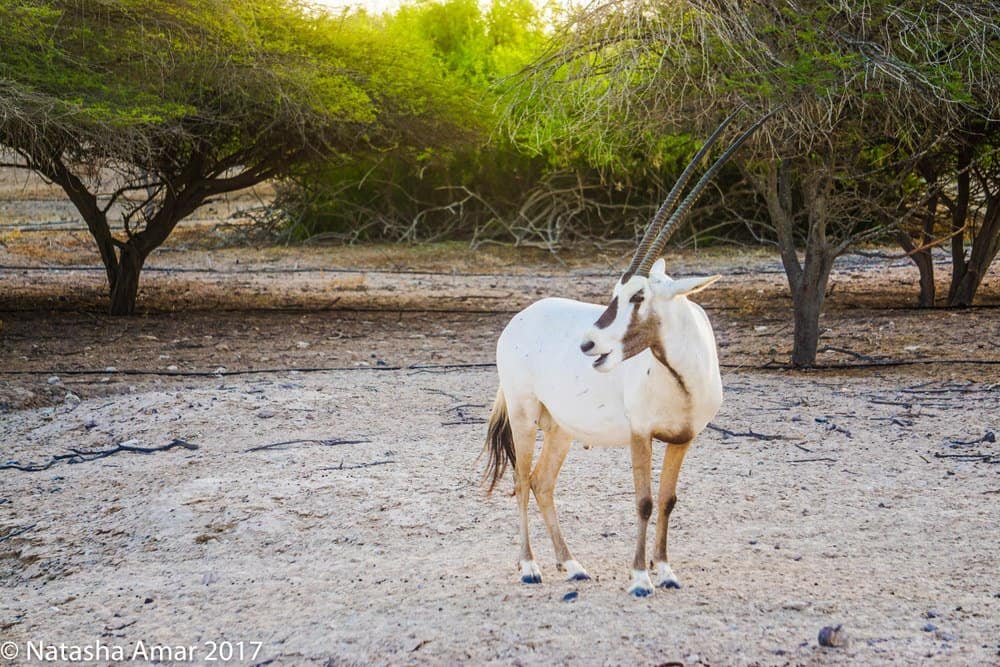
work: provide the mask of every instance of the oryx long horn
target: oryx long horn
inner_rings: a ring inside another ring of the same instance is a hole
[[[706,186],[731,157],[778,109],[775,109],[762,117],[740,136],[716,161],[702,176],[689,193],[662,227],[652,243],[648,252],[639,263],[636,273],[641,276],[648,276],[650,270],[656,259],[661,253],[666,243],[679,226]]]
[[[624,275],[623,282],[635,274],[640,263],[649,252],[650,247],[664,222],[676,203],[681,193],[697,167],[725,129],[743,109],[742,105],[721,123],[692,159],[673,186],[667,197],[657,211],[646,229],[627,270]]]

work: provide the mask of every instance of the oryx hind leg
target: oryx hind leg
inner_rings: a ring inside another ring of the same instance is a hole
[[[541,412],[540,405],[536,404],[508,405],[511,430],[515,451],[514,482],[515,494],[518,506],[521,543],[521,549],[519,557],[522,583],[529,584],[541,583],[541,574],[540,569],[534,559],[530,544],[528,524],[528,508],[530,497],[531,473],[539,416]]]
[[[554,502],[554,492],[559,472],[570,448],[572,440],[570,435],[553,423],[543,423],[544,441],[539,460],[531,475],[531,487],[553,543],[557,563],[567,574],[567,580],[572,581],[590,580],[586,571],[573,557],[562,535]]]

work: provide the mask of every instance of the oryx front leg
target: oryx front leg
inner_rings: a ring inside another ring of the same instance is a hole
[[[557,562],[561,568],[567,572],[567,581],[581,581],[591,579],[586,571],[573,557],[561,533],[554,501],[554,491],[559,472],[571,445],[571,438],[569,434],[553,425],[545,431],[543,446],[538,463],[531,475],[531,487],[553,543]]]
[[[691,442],[680,444],[668,444],[665,449],[658,498],[658,519],[656,535],[656,542],[654,558],[658,572],[657,586],[661,588],[681,588],[680,583],[671,568],[668,561],[667,543],[669,518],[677,499],[676,490],[679,472],[685,455]]]
[[[521,411],[509,415],[514,444],[515,454],[514,478],[515,494],[518,506],[521,542],[519,559],[522,583],[529,584],[541,583],[541,572],[533,557],[529,539],[528,520],[528,507],[530,498],[531,472],[537,429],[536,417]]]
[[[635,497],[638,525],[637,545],[632,567],[633,582],[628,592],[637,597],[645,597],[653,593],[652,582],[648,573],[645,548],[648,522],[652,513],[653,503],[651,495],[651,438],[633,435],[630,444],[631,457],[635,489]]]

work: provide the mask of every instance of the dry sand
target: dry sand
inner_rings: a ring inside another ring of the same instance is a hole
[[[994,443],[951,449],[946,441],[980,436],[997,425],[997,387],[960,380],[927,384],[923,376],[883,371],[855,379],[727,372],[727,401],[716,422],[731,430],[784,436],[771,442],[704,432],[685,463],[672,528],[672,562],[685,587],[638,601],[626,595],[635,522],[627,453],[623,450],[573,449],[557,497],[567,538],[595,581],[565,584],[556,571],[542,521],[534,512],[532,535],[543,570],[544,584],[526,587],[518,582],[515,507],[506,490],[486,500],[477,484],[483,418],[496,383],[493,369],[439,371],[357,371],[179,382],[170,387],[9,414],[0,428],[4,459],[41,462],[72,447],[95,451],[129,439],[148,448],[181,438],[200,447],[146,455],[128,454],[31,473],[3,470],[2,531],[28,530],[1,543],[4,637],[15,641],[196,644],[212,641],[263,642],[259,656],[238,664],[473,663],[700,664],[923,663],[930,657],[949,664],[997,664],[1000,593],[997,577],[997,466],[936,455],[997,452]],[[816,646],[818,630],[842,623],[850,643],[835,650]],[[252,447],[293,439],[338,439],[367,441],[342,445],[301,443],[248,453]]]

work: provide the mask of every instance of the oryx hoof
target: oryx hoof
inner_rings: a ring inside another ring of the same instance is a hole
[[[633,582],[631,586],[628,590],[629,594],[637,598],[643,598],[653,594],[653,586],[648,572],[644,570],[633,570]]]
[[[681,585],[669,564],[662,562],[658,566],[658,579],[657,586],[662,589],[680,589]]]
[[[540,584],[542,580],[540,570],[536,563],[532,560],[528,561],[521,561],[521,581],[525,584]]]
[[[589,581],[591,578],[584,568],[575,560],[569,560],[562,563],[562,567],[567,573],[566,581]]]

